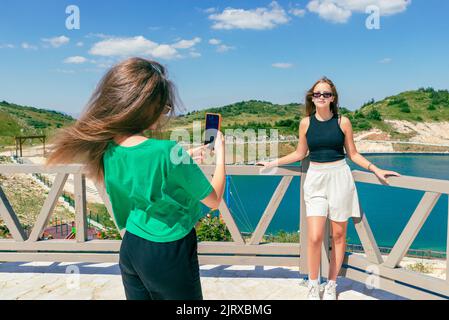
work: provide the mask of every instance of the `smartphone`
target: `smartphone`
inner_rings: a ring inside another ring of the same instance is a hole
[[[212,113],[206,113],[205,118],[206,118],[205,133],[205,139],[204,144],[210,144],[209,148],[213,149],[214,147],[215,140],[217,136],[217,132],[222,129],[221,128],[221,124],[222,118],[220,114]]]

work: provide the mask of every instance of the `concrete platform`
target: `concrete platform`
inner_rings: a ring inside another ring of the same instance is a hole
[[[9,262],[0,264],[0,299],[5,300],[26,299],[24,300],[120,300],[125,298],[119,267],[117,263],[69,263],[47,262]],[[211,265],[202,265],[200,271],[204,299],[209,300],[275,300],[279,299],[294,300],[306,299],[307,291],[305,284],[300,284],[305,276],[300,274],[297,268],[278,267]],[[337,281],[337,291],[339,300],[369,300],[382,299],[395,300],[403,298],[382,290],[366,288],[364,284],[340,277]]]

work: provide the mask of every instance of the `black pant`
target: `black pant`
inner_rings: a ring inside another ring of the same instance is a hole
[[[197,241],[195,228],[189,234],[180,240],[162,243],[150,241],[137,236],[129,232],[126,232],[121,243],[119,263],[127,300],[203,300],[199,271],[199,266],[197,252]]]

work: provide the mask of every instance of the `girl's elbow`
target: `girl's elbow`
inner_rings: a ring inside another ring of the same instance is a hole
[[[211,201],[208,206],[211,209],[215,210],[219,207],[221,202],[223,198],[221,197],[217,197]]]
[[[306,155],[305,153],[298,151],[296,151],[296,161],[300,161],[304,159]]]
[[[353,153],[348,153],[348,158],[352,161],[356,158],[358,158],[356,157],[360,154],[357,152],[351,152]]]
[[[217,198],[215,206],[215,208],[218,208],[220,205],[223,199],[223,196],[222,196],[218,198]]]

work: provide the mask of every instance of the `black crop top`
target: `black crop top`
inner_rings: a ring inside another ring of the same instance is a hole
[[[321,121],[316,118],[316,113],[313,113],[310,117],[310,121],[308,129],[306,133],[306,137],[309,150],[309,155],[310,161],[317,162],[331,162],[343,159],[345,158],[344,145],[345,136],[339,125],[340,115],[334,114],[332,118],[326,121]]]

